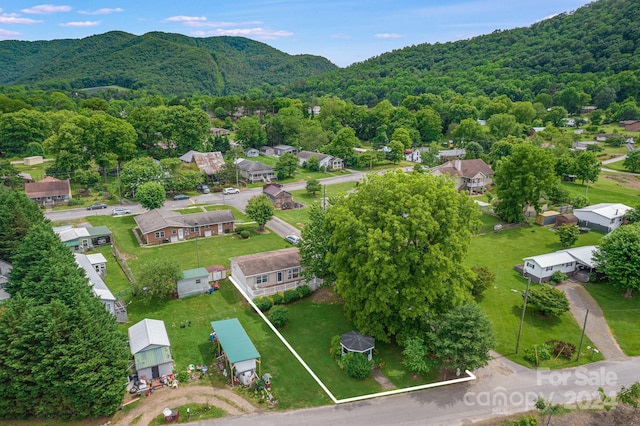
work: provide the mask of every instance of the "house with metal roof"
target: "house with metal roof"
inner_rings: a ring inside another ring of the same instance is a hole
[[[315,152],[302,150],[295,155],[298,157],[300,167],[305,167],[308,162],[312,157],[316,157],[318,160],[318,166],[328,171],[333,170],[338,170],[344,168],[344,162],[342,159],[326,154]]]
[[[206,268],[202,267],[182,271],[182,278],[176,282],[176,290],[179,298],[182,298],[198,294],[202,294],[210,291],[211,287],[209,283],[209,273]]]
[[[228,370],[233,378],[232,384],[250,385],[256,376],[256,369],[260,363],[260,355],[253,344],[251,340],[237,318],[211,322],[211,327],[216,338],[214,341],[218,346],[218,352],[222,358],[226,369]]]
[[[146,377],[149,380],[173,373],[173,361],[170,349],[170,344],[164,321],[145,318],[128,329],[130,351],[134,358],[134,362],[137,373],[140,378]]]
[[[134,217],[140,237],[144,244],[156,244],[181,241],[183,240],[233,233],[235,225],[235,219],[231,210],[220,210],[184,215],[166,209],[154,209]]]
[[[558,271],[571,276],[577,272],[583,270],[591,273],[595,267],[594,254],[597,250],[597,246],[583,246],[558,251],[541,255],[528,257],[523,259],[522,273],[524,277],[530,278],[535,282],[539,283],[549,281],[552,275]]]
[[[602,203],[578,209],[574,209],[573,214],[578,218],[579,226],[606,233],[610,232],[622,225],[626,213],[633,208],[623,204],[617,203]]]
[[[75,261],[78,266],[84,271],[85,275],[88,280],[88,284],[91,288],[95,296],[99,298],[102,303],[104,304],[106,309],[115,316],[117,316],[116,298],[109,289],[102,277],[96,270],[90,259],[86,255],[78,253],[74,253]]]
[[[83,253],[97,247],[111,243],[112,233],[106,226],[84,227],[80,227],[76,228],[72,225],[63,225],[65,226],[54,227],[53,230],[63,243],[66,246],[76,253]]]

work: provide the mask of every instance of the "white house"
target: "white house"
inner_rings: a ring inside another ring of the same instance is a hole
[[[182,279],[178,280],[176,284],[176,289],[179,299],[193,295],[202,294],[210,291],[211,287],[209,283],[209,272],[203,267],[182,271]]]
[[[128,329],[130,351],[133,356],[136,369],[140,378],[144,376],[149,380],[173,373],[173,361],[170,349],[170,344],[164,321],[145,318]]]
[[[313,157],[317,157],[319,167],[323,168],[328,171],[330,170],[343,169],[344,163],[342,159],[326,154],[309,151],[301,151],[295,155],[299,158],[299,167],[305,167],[306,163]]]
[[[107,272],[106,265],[107,261],[102,253],[93,253],[91,254],[87,254],[86,257],[91,265],[98,274],[103,277],[106,276]]]
[[[587,227],[593,230],[608,233],[622,225],[623,219],[627,211],[632,210],[632,208],[623,204],[617,203],[602,203],[589,206],[579,209],[575,209],[573,213],[578,219],[580,226]]]
[[[109,312],[116,316],[116,298],[111,292],[94,266],[86,255],[78,253],[74,253],[75,260],[78,266],[83,269],[88,280],[88,284],[92,288],[93,292],[101,301]],[[104,262],[106,263],[106,260],[103,255]]]
[[[583,270],[592,271],[595,267],[595,262],[593,258],[593,253],[597,250],[597,246],[585,246],[561,250],[551,253],[523,258],[524,263],[522,273],[524,277],[529,277],[535,282],[539,283],[549,281],[552,275],[556,272],[561,272],[570,276],[579,270]]]

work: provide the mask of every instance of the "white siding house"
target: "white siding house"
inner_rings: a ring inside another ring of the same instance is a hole
[[[149,380],[173,373],[173,361],[170,349],[170,344],[164,321],[146,318],[132,326],[128,330],[130,350],[133,356],[136,369],[140,378],[145,377]]]
[[[579,209],[575,209],[573,213],[579,220],[579,225],[603,232],[607,233],[612,231],[622,225],[624,217],[627,211],[631,210],[632,208],[623,204],[617,203],[602,203]]]
[[[103,280],[101,275],[96,270],[94,266],[88,258],[88,256],[80,253],[74,253],[75,260],[79,267],[84,270],[89,285],[92,289],[94,294],[99,298],[109,312],[116,316],[116,299]]]
[[[558,271],[570,276],[579,270],[585,270],[590,271],[595,268],[595,263],[593,259],[593,255],[597,248],[596,246],[585,246],[562,250],[551,253],[524,258],[522,274],[526,277],[530,277],[533,281],[539,283],[549,281],[552,275]]]

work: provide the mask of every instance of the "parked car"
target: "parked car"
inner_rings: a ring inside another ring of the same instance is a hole
[[[131,210],[130,209],[122,208],[114,208],[112,211],[112,215],[115,216],[120,215],[124,215],[131,214]]]
[[[301,239],[299,236],[295,235],[286,235],[284,238],[287,242],[293,245],[296,245],[300,243]]]
[[[224,195],[237,194],[240,192],[238,189],[231,187],[227,188],[224,188],[223,193]]]
[[[205,184],[198,184],[197,186],[197,190],[204,194],[206,194],[210,193],[210,188]]]
[[[96,203],[87,207],[87,210],[92,210],[103,209],[107,208],[107,205],[103,203]]]
[[[178,201],[179,200],[185,200],[191,198],[187,195],[183,194],[178,194],[174,196],[173,199],[174,200]]]

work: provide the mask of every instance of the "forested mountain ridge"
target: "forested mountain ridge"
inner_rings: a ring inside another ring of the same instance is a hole
[[[588,81],[591,86],[606,77],[618,92],[618,101],[630,96],[637,97],[640,65],[640,5],[637,1],[621,0],[598,0],[574,11],[561,14],[524,28],[500,31],[466,40],[445,43],[423,44],[393,51],[327,74],[307,79],[305,86],[296,87],[296,92],[318,95],[332,94],[359,104],[374,104],[382,99],[388,99],[396,105],[406,96],[427,92],[440,93],[448,89],[461,93],[506,95],[513,100],[530,100],[541,92],[552,93],[568,84]]]
[[[152,32],[139,36],[117,31],[75,40],[60,40],[31,42],[19,41],[0,41],[0,84],[21,84],[45,88],[78,89],[97,86],[116,85],[133,89],[144,89],[166,95],[197,93],[215,95],[237,94],[265,84],[280,85],[338,68],[325,58],[308,55],[289,55],[262,43],[239,37],[194,38],[178,34]]]

